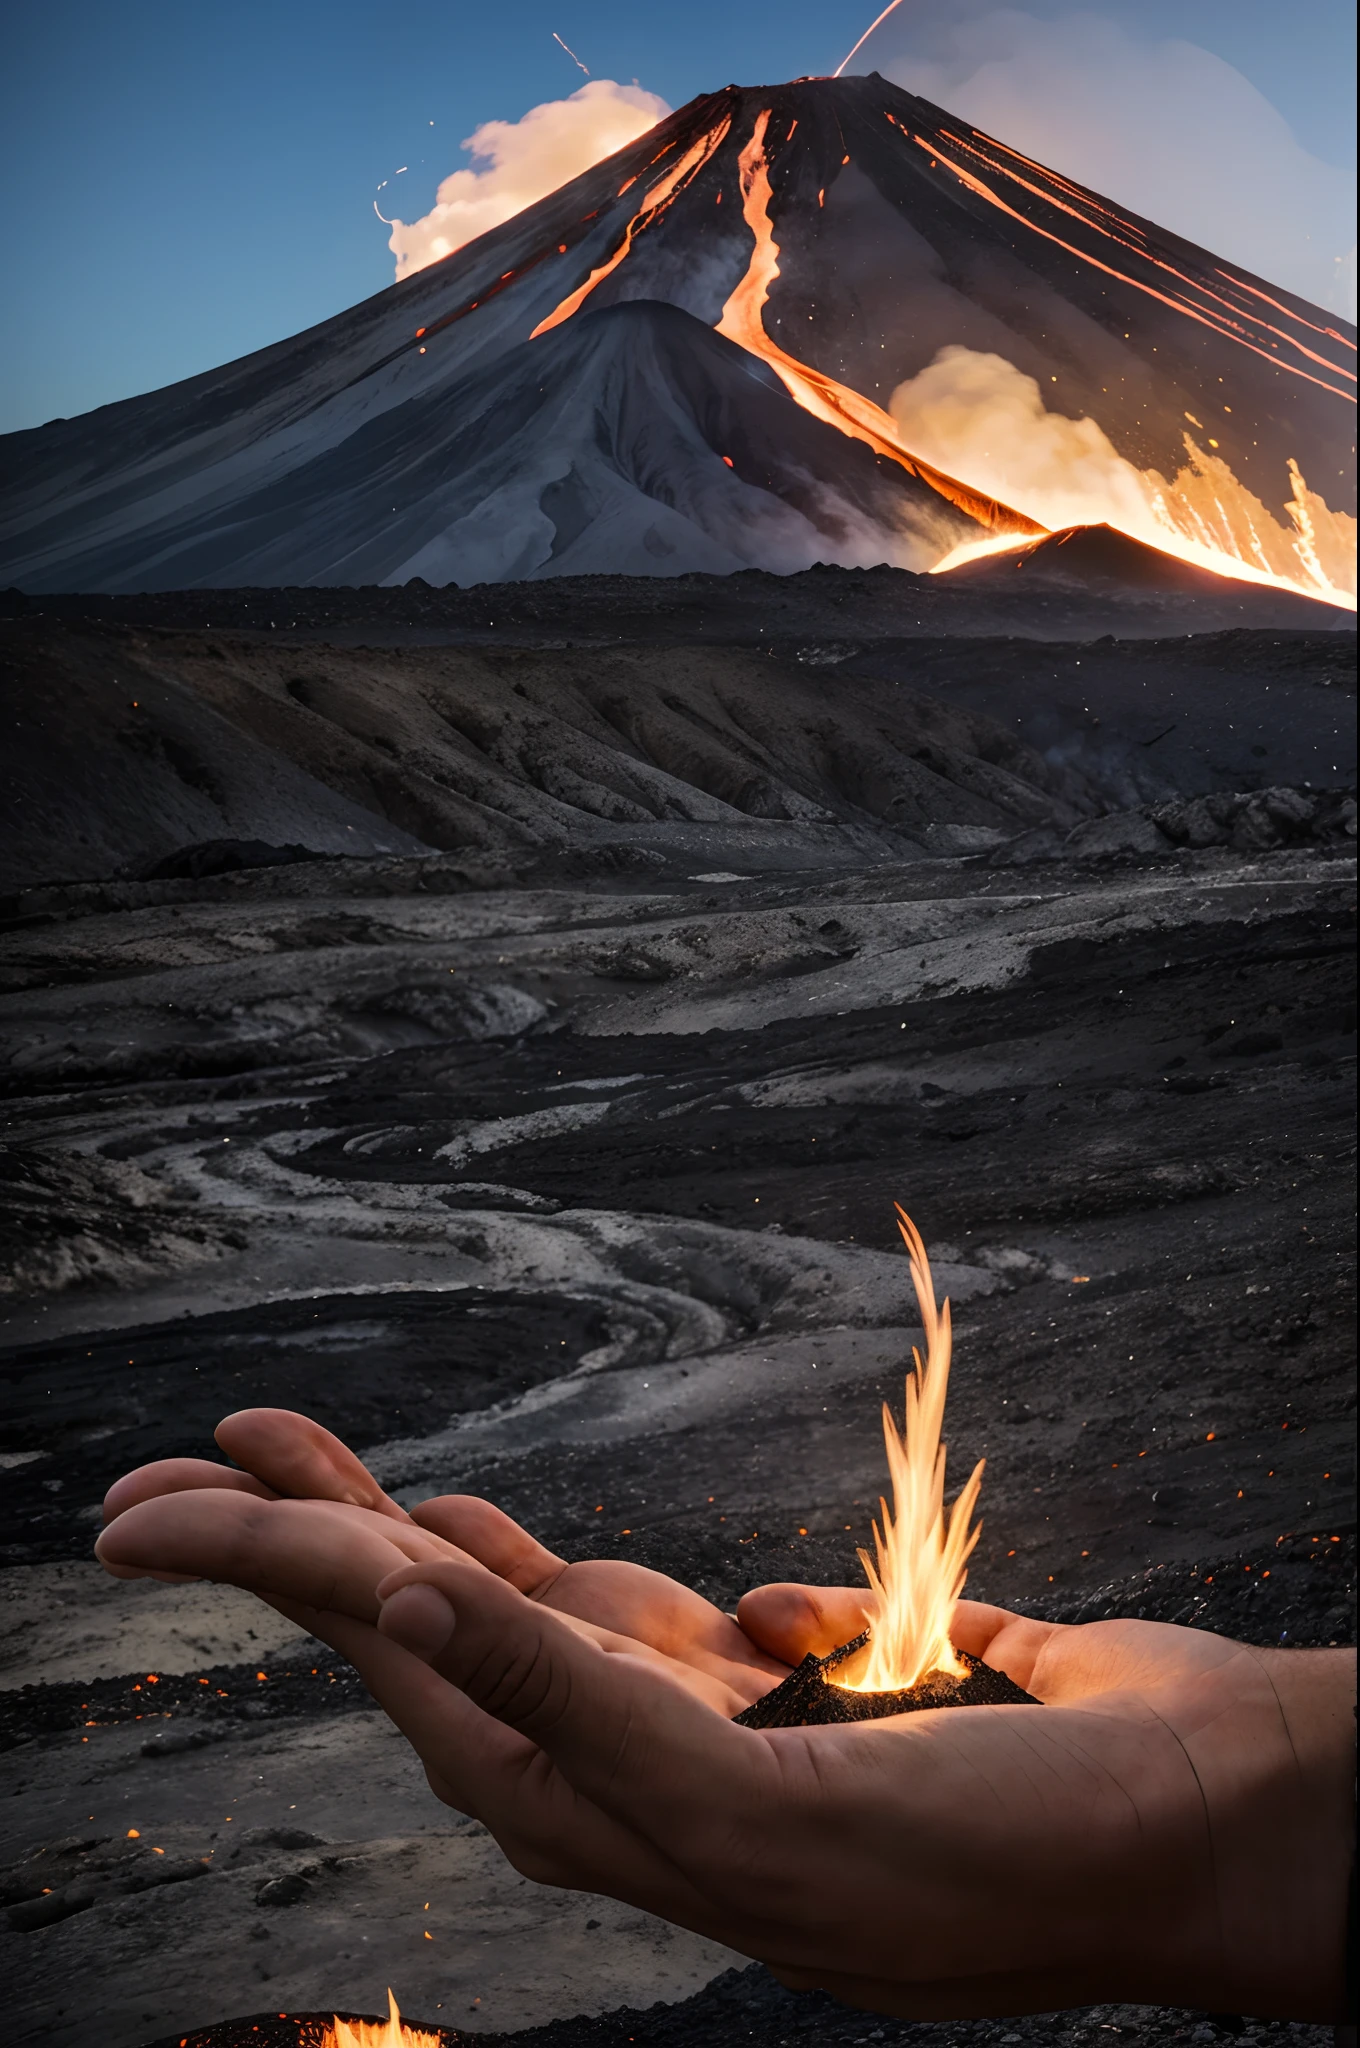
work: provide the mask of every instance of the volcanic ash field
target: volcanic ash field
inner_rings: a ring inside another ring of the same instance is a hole
[[[988,1458],[971,1591],[1059,1617],[1147,1613],[1279,1643],[1346,1640],[1353,1592],[1353,634],[1230,622],[1199,597],[1052,587],[1019,629],[978,586],[927,634],[913,576],[822,571],[798,578],[503,587],[490,627],[484,593],[268,592],[274,631],[248,592],[31,607],[3,628],[14,715],[4,986],[6,1341],[3,1729],[11,1747],[3,1975],[23,2039],[129,2048],[244,2013],[381,2008],[390,1982],[410,2018],[535,2044],[961,2043],[1207,2039],[1203,2016],[1121,2010],[915,2029],[782,1991],[738,1956],[606,1900],[543,1890],[514,1875],[484,1831],[438,1807],[405,1747],[334,1658],[234,1592],[109,1582],[89,1558],[103,1488],[139,1460],[207,1449],[219,1415],[255,1401],[306,1409],[361,1449],[399,1498],[484,1490],[568,1555],[628,1554],[727,1601],[768,1577],[852,1582],[883,1478],[879,1401],[899,1399],[917,1318],[891,1203],[919,1220],[957,1323],[948,1434],[954,1484]],[[1320,2042],[1320,2030],[1257,2026],[1245,2039]]]

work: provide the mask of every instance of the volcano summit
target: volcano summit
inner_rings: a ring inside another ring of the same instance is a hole
[[[691,102],[639,140],[465,248],[305,334],[174,387],[7,438],[0,577],[31,593],[295,584],[472,583],[567,574],[802,569],[819,560],[931,571],[1071,525],[1104,524],[1202,567],[1353,604],[1355,335],[1330,315],[1183,242],[875,76],[724,90]]]

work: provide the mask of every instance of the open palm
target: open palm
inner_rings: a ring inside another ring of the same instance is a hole
[[[376,1620],[372,1587],[403,1563],[450,1558],[477,1562],[530,1599],[576,1623],[599,1639],[617,1637],[663,1661],[687,1687],[728,1717],[740,1711],[788,1674],[776,1640],[758,1643],[715,1605],[671,1578],[621,1559],[567,1563],[490,1502],[472,1495],[448,1495],[425,1501],[409,1514],[387,1495],[353,1452],[321,1425],[291,1411],[255,1408],[225,1418],[214,1436],[240,1470],[203,1460],[175,1458],[139,1468],[116,1483],[104,1501],[105,1526],[137,1509],[136,1524],[161,1577],[229,1578],[296,1617],[300,1607]],[[300,1603],[298,1583],[281,1584],[277,1564],[303,1503],[318,1517],[310,1552],[318,1566],[307,1588],[315,1597]],[[862,1628],[863,1600],[847,1594],[840,1642]]]

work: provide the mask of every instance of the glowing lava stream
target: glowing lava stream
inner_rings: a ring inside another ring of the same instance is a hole
[[[792,357],[767,337],[762,316],[772,282],[779,274],[779,247],[774,240],[769,211],[772,194],[763,143],[771,109],[758,114],[751,139],[738,157],[744,220],[754,235],[756,245],[748,269],[725,304],[716,331],[770,364],[799,406],[850,437],[858,438],[923,480],[990,530],[1003,529],[1012,536],[1042,535],[1047,529],[992,497],[971,488],[921,460],[903,445],[892,417],[854,391]]]
[[[1170,483],[1154,472],[1128,470],[1147,506],[1146,515],[1131,518],[1122,506],[1094,492],[1082,523],[1110,525],[1170,555],[1225,577],[1284,589],[1344,608],[1356,608],[1350,522],[1310,491],[1296,464],[1290,463],[1292,496],[1287,509],[1293,531],[1286,528],[1241,484],[1222,457],[1208,456],[1185,436],[1191,464]],[[798,404],[845,433],[864,440],[932,485],[992,531],[949,551],[930,571],[943,574],[969,560],[1007,550],[1006,532],[1042,536],[1053,528],[923,460],[905,444],[895,420],[867,399],[787,355],[765,334],[762,313],[780,263],[769,211],[772,194],[763,142],[771,110],[759,113],[751,138],[739,158],[744,217],[756,244],[748,270],[727,301],[717,331],[770,363]],[[1340,585],[1319,552],[1319,516],[1333,529],[1328,557],[1349,559],[1353,581]],[[945,159],[947,168],[1010,213],[980,182]],[[1009,479],[1006,496],[1023,495],[1023,481]]]
[[[442,2036],[433,2032],[405,2025],[401,2020],[396,2000],[389,1986],[388,1991],[389,2015],[387,2022],[344,2021],[337,2016],[322,2038],[321,2048],[441,2048]]]
[[[851,1690],[868,1692],[911,1689],[936,1670],[961,1678],[966,1670],[951,1647],[950,1626],[966,1576],[966,1565],[982,1526],[969,1527],[986,1461],[979,1461],[946,1519],[943,1501],[946,1455],[940,1440],[951,1362],[950,1302],[937,1309],[930,1267],[921,1236],[899,1205],[895,1205],[908,1254],[926,1341],[926,1358],[913,1348],[914,1372],[907,1378],[904,1424],[900,1437],[886,1402],[883,1408],[883,1429],[893,1492],[893,1511],[880,1499],[882,1526],[874,1525],[876,1559],[863,1549],[858,1552],[877,1602],[865,1663],[853,1678],[835,1680]]]
[[[588,278],[533,329],[530,339],[535,339],[573,316],[596,286],[624,261],[637,233],[665,210],[676,195],[705,164],[725,138],[730,126],[730,116],[725,114],[716,126],[692,145],[680,160],[666,172],[647,193],[638,211],[628,222],[622,242],[607,261],[590,272]]]

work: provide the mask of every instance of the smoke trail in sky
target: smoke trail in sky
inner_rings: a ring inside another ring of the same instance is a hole
[[[590,77],[589,67],[585,66],[576,54],[557,32],[551,32],[552,38],[586,76]]]
[[[671,111],[665,101],[637,86],[594,79],[566,99],[540,104],[515,122],[484,122],[462,144],[476,167],[456,170],[441,182],[431,212],[412,222],[394,219],[389,244],[397,259],[396,275],[399,280],[448,255],[637,138]]]

